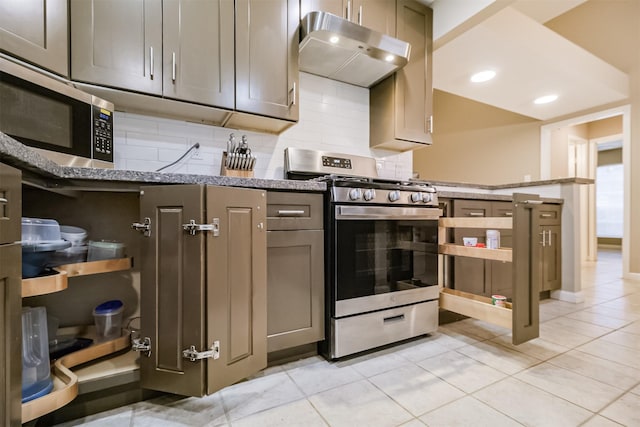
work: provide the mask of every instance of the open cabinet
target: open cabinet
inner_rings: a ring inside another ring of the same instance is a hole
[[[504,307],[493,305],[491,298],[444,287],[440,282],[440,308],[498,325],[512,330],[512,342],[517,345],[535,338],[539,337],[539,294],[541,278],[541,267],[538,235],[539,219],[538,209],[542,202],[537,195],[513,194],[513,217],[443,218],[439,219],[439,253],[448,256],[459,256],[492,260],[512,263],[512,303],[507,303]],[[457,245],[447,242],[447,228],[478,228],[503,230],[512,229],[513,248],[490,249]]]
[[[266,293],[266,191],[199,185],[148,186],[141,189],[140,206],[141,222],[132,225],[141,232],[141,324],[140,337],[133,346],[140,352],[141,387],[149,389],[189,396],[205,396],[256,373],[267,366]]]

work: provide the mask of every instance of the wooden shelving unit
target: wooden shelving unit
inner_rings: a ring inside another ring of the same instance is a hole
[[[514,304],[507,303],[504,307],[493,305],[490,298],[444,287],[444,283],[440,282],[440,308],[507,328],[512,330],[512,339],[514,344],[519,344],[539,336],[538,320],[539,254],[537,229],[538,221],[537,206],[542,203],[537,195],[514,194],[513,211],[513,218],[495,217],[452,217],[439,219],[439,246],[438,253],[442,255],[467,257],[509,262],[513,263],[513,276]],[[513,229],[513,249],[506,248],[492,249],[462,246],[447,242],[448,228]]]
[[[22,280],[22,298],[26,297],[49,294],[63,290],[67,288],[67,278],[73,277],[127,270],[132,267],[132,258],[121,258],[63,265],[54,268],[57,273],[44,276],[36,277]]]
[[[451,228],[476,228],[499,229],[510,229],[513,225],[513,218],[492,217],[470,218],[457,218],[439,218],[439,242],[445,242],[439,244],[439,253],[443,255],[458,256],[512,262],[512,249],[506,248],[493,249],[464,246],[448,243],[446,229]],[[491,299],[483,296],[446,288],[440,284],[440,307],[444,309],[511,329],[512,325],[512,308],[510,303],[507,307],[493,306]]]
[[[78,378],[70,369],[74,367],[100,358],[127,348],[130,346],[130,334],[126,331],[122,336],[112,340],[96,344],[89,347],[69,354],[55,361],[52,370],[52,378],[54,386],[53,390],[48,394],[37,399],[22,404],[22,423],[26,423],[62,407],[69,403],[78,396]]]
[[[62,407],[77,397],[78,393],[78,377],[72,372],[71,368],[100,358],[130,347],[130,337],[128,332],[124,331],[123,335],[113,340],[98,343],[84,349],[69,354],[55,361],[52,367],[53,390],[44,396],[22,404],[22,422],[26,423]],[[74,277],[127,270],[132,267],[132,258],[121,258],[63,265],[59,266],[53,270],[58,273],[22,280],[22,298],[27,297],[47,294],[67,289],[68,277]]]

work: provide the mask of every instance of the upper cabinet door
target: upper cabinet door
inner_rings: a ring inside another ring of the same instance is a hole
[[[410,62],[396,73],[396,101],[397,105],[395,122],[396,126],[396,139],[425,143],[431,143],[430,123],[432,112],[432,66],[431,62],[432,40],[432,10],[411,0],[399,0],[397,12],[398,16],[397,38],[410,43],[411,48]]]
[[[345,10],[343,7],[343,0],[300,0],[300,15],[303,19],[309,12],[316,11],[322,11],[330,13],[334,15],[342,17],[346,17]]]
[[[65,76],[69,76],[68,57],[69,42],[68,29],[68,8],[66,0],[0,0],[0,50]]]
[[[217,236],[212,233],[207,237],[207,338],[219,351],[219,357],[208,359],[208,394],[255,374],[267,366],[267,302],[266,231],[266,191],[260,190],[208,186],[206,197],[207,221],[220,224]]]
[[[236,0],[236,110],[287,120],[297,121],[299,113],[299,80],[298,63],[299,37],[298,29],[300,18],[298,0]]]
[[[352,9],[352,21],[370,29],[395,37],[396,31],[396,6],[395,1],[383,0],[348,0],[353,4]]]
[[[71,0],[71,78],[74,80],[153,94],[162,94],[162,0]]]
[[[224,0],[195,1],[190,0],[163,0],[163,55],[164,59],[163,88],[163,96],[233,109],[235,104],[234,55],[234,0]]]

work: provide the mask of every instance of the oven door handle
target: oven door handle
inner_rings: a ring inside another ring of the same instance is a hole
[[[440,218],[443,213],[441,209],[433,207],[404,207],[382,206],[335,206],[335,216],[337,220],[436,220]]]

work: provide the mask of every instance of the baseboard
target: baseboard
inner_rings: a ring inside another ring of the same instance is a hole
[[[573,303],[582,303],[585,299],[582,291],[574,292],[567,291],[563,290],[556,290],[551,292],[551,298],[556,299],[562,301]]]

